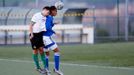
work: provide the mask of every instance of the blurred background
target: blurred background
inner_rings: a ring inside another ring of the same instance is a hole
[[[93,42],[91,43],[113,42],[124,41],[134,41],[134,8],[133,10],[134,4],[134,0],[63,0],[64,4],[64,9],[58,11],[58,15],[55,18],[56,21],[60,21],[61,23],[61,25],[65,25],[67,26],[71,25],[73,28],[73,25],[76,26],[88,27],[92,27],[93,29]],[[17,26],[22,25],[27,27],[33,14],[35,14],[37,12],[41,11],[42,7],[46,6],[50,6],[55,4],[58,0],[0,0],[0,26]],[[29,44],[29,40],[28,35],[29,35],[28,31],[14,31],[2,30],[1,28],[0,33],[0,44],[4,45],[7,44]],[[87,40],[87,35],[82,32],[84,31],[80,30],[72,30],[68,31],[64,30],[57,30],[61,35],[61,37],[55,39],[60,43],[88,43]]]
[[[60,24],[55,26],[54,30],[61,35],[59,36],[53,36],[56,42],[58,42],[61,54],[61,71],[66,75],[134,75],[134,7],[134,0],[62,0],[64,4],[64,8],[62,10],[58,10],[58,15],[53,19],[58,22],[59,20]],[[55,4],[58,0],[0,0],[0,75],[39,75],[39,73],[34,70],[34,64],[32,60],[32,49],[30,45],[29,38],[29,24],[32,16],[36,13],[41,11],[44,6],[50,6]],[[53,51],[50,57],[50,68],[52,75],[56,75],[53,72]]]

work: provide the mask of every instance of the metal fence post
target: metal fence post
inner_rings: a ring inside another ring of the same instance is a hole
[[[97,26],[96,19],[97,19],[95,14],[96,10],[96,7],[94,5],[92,8],[93,13],[92,17],[93,19],[94,31],[94,37],[96,42],[97,40],[96,41],[97,38],[97,34],[96,36],[97,32]]]
[[[129,2],[128,1],[130,0],[126,0],[125,3],[125,41],[128,41],[128,25],[129,17],[128,8],[128,4]]]
[[[120,38],[120,13],[119,8],[120,10],[119,4],[119,0],[117,0],[117,31],[118,41]]]
[[[83,29],[80,29],[80,42],[82,45],[83,41]]]
[[[25,26],[27,23],[28,14],[29,14],[32,9],[28,10],[28,11],[25,16],[24,23]],[[28,43],[27,42],[27,31],[24,31],[24,44]]]
[[[64,42],[65,38],[65,30],[62,30],[62,43],[66,43]]]
[[[12,10],[12,7],[8,12],[6,16],[5,23],[3,24],[7,25],[8,18]],[[8,32],[9,31],[5,30],[5,45],[7,45],[8,37]]]

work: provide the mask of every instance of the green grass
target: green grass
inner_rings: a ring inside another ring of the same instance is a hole
[[[61,59],[62,63],[69,63],[85,65],[94,65],[103,66],[120,67],[124,67],[133,68],[134,66],[134,42],[130,42],[126,43],[107,43],[103,44],[87,45],[62,45],[60,46],[61,52]],[[100,68],[88,66],[84,66],[80,67],[81,66],[62,65],[65,75],[85,75],[89,75],[90,72],[91,74],[92,75],[129,75],[133,75],[134,73],[134,69],[130,70],[115,69],[109,68],[110,69],[100,67]],[[33,71],[34,65],[33,63],[17,62],[0,60],[0,75],[35,75],[39,74],[35,71]],[[25,61],[32,61],[32,51],[30,46],[1,46],[0,49],[0,59],[20,60]],[[51,52],[51,61],[53,61],[53,52]],[[51,67],[52,69],[52,64]],[[8,71],[10,72],[5,72]],[[26,73],[23,73],[24,72]],[[112,73],[113,72],[115,73]],[[10,74],[11,73],[13,74]],[[21,74],[18,74],[19,73]],[[109,74],[110,73],[112,74]]]
[[[66,61],[73,61],[75,63],[90,64],[106,65],[115,66],[125,66],[129,67],[130,66],[134,66],[134,43],[108,43],[106,44],[89,45],[85,45],[69,46],[64,46],[60,49],[63,49],[62,54],[63,52],[63,60]]]
[[[81,64],[88,64],[86,65],[91,64],[100,65],[117,66],[124,66],[129,67],[134,66],[134,44],[133,42],[131,43],[109,43],[103,44],[87,45],[66,45],[60,46],[61,52],[61,56],[62,56],[61,58],[62,62],[67,62]],[[15,59],[32,60],[31,58],[32,52],[31,47],[29,46],[3,46],[1,47],[0,48],[0,58]],[[52,57],[53,53],[51,53],[51,59],[52,61]]]
[[[63,65],[62,63],[61,67],[62,65],[62,70],[64,73],[64,75],[132,75],[134,74],[134,70],[133,68],[131,69],[127,69],[113,68],[101,67],[87,66],[71,65]],[[5,60],[1,61],[3,60],[0,60],[0,75],[39,75],[39,73],[34,70],[34,64],[32,63],[22,62],[18,62]],[[57,75],[52,72],[52,65],[53,67],[52,63],[50,66],[51,72],[52,75]]]

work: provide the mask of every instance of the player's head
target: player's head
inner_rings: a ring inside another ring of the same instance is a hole
[[[57,8],[55,6],[51,6],[50,9],[50,15],[52,16],[56,16],[57,14]]]
[[[44,8],[43,6],[42,13],[43,16],[48,16],[50,12],[49,9],[50,11],[50,7],[49,6],[45,6]]]

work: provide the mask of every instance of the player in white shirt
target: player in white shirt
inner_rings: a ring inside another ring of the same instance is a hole
[[[34,15],[33,16],[31,20],[30,27],[29,26],[30,36],[30,41],[32,46],[33,52],[33,58],[36,68],[36,70],[40,72],[41,73],[45,73],[45,71],[40,67],[38,58],[38,54],[40,53],[41,59],[43,63],[45,69],[45,64],[46,62],[44,58],[45,58],[44,51],[43,50],[44,44],[43,43],[43,39],[42,35],[43,31],[46,31],[45,25],[44,25],[46,21],[46,16],[50,15],[49,14],[49,6],[48,8],[47,6],[43,8],[41,12],[37,13]]]

